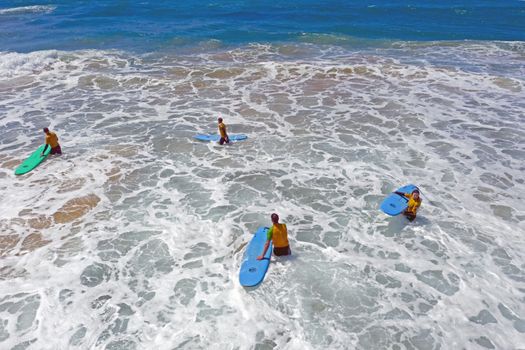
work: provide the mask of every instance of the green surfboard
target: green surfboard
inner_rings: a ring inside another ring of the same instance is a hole
[[[46,151],[42,157],[41,153],[46,145],[41,145],[38,149],[27,158],[15,171],[15,175],[19,175],[27,173],[37,167],[41,162],[45,160],[51,151],[51,147],[47,147]]]

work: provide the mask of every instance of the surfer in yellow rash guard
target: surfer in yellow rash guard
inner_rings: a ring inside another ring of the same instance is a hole
[[[219,117],[218,120],[218,125],[220,136],[221,137],[219,142],[221,146],[222,145],[226,142],[227,143],[229,143],[229,138],[226,131],[226,126],[223,122],[223,119]]]
[[[275,213],[271,214],[271,219],[273,224],[271,228],[267,231],[267,240],[265,244],[264,249],[261,255],[257,257],[257,260],[262,260],[264,257],[269,247],[271,241],[273,240],[274,249],[273,252],[276,256],[288,255],[292,254],[289,245],[286,224],[279,224],[279,216]]]
[[[59,144],[57,135],[46,127],[43,130],[46,135],[45,140],[45,145],[44,149],[41,153],[41,156],[43,156],[45,151],[47,150],[47,146],[51,148],[51,150],[50,154],[57,154],[61,155],[62,154],[60,145]]]
[[[411,194],[398,192],[394,192],[397,194],[405,197],[408,198],[407,208],[404,212],[404,214],[407,218],[409,221],[413,221],[416,217],[416,215],[417,211],[421,204],[422,200],[419,195],[420,195],[419,189],[415,189]]]

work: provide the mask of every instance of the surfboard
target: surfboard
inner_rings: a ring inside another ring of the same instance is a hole
[[[220,136],[217,134],[212,135],[208,134],[198,134],[194,136],[194,138],[201,141],[212,142],[217,142],[220,140]],[[233,135],[228,135],[230,141],[233,142],[245,140],[249,137],[243,134],[235,134]]]
[[[240,285],[247,287],[252,287],[257,285],[262,282],[269,267],[273,246],[271,241],[267,252],[262,260],[257,260],[257,257],[262,254],[267,238],[268,227],[259,227],[257,231],[256,231],[247,247],[242,264],[241,265],[239,276]]]
[[[21,175],[27,173],[35,168],[42,162],[45,160],[51,151],[51,147],[47,147],[46,151],[42,157],[41,153],[46,145],[41,145],[38,149],[29,156],[20,166],[15,169],[15,175]]]
[[[393,192],[381,203],[380,208],[382,211],[389,215],[394,216],[401,214],[405,210],[407,209],[408,205],[408,200],[405,196],[401,196]],[[400,188],[396,190],[396,192],[407,193],[411,193],[415,189],[417,189],[417,186],[410,184]]]

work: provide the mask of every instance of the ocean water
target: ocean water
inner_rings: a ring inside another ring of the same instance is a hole
[[[0,321],[0,349],[258,349],[408,349],[525,349],[525,1],[365,2],[218,2],[0,1]],[[243,289],[237,280],[245,246],[259,225],[270,225],[270,213],[277,212],[288,226],[293,257],[273,258],[266,279],[258,288]],[[425,197],[415,223],[379,212],[379,204],[387,194],[407,182],[419,185]],[[42,126],[57,131],[65,155],[50,158],[29,174],[16,177],[13,169],[43,141]],[[246,133],[249,140],[225,146],[193,141],[193,134],[216,132],[216,116],[223,116],[230,133]]]
[[[159,0],[155,1],[62,0],[54,1],[25,1],[3,0],[0,4],[0,49],[21,52],[50,49],[66,50],[91,49],[119,49],[136,52],[146,52],[162,50],[178,50],[199,45],[205,50],[253,43],[306,42],[357,46],[369,46],[372,39],[378,46],[389,40],[419,41],[442,40],[525,40],[525,2],[516,0],[421,1],[403,0],[369,1],[340,0],[318,1],[306,0],[299,2],[277,0],[271,2],[258,0],[252,1],[227,0],[223,1],[204,1],[200,0],[182,1]]]

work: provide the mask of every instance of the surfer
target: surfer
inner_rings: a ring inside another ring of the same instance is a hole
[[[221,137],[219,141],[220,145],[222,145],[226,142],[227,143],[229,143],[229,138],[227,134],[226,127],[226,126],[223,122],[223,120],[220,116],[218,119],[218,125],[220,136]]]
[[[46,127],[43,130],[46,135],[45,140],[45,146],[42,152],[41,151],[41,156],[43,156],[48,146],[52,149],[51,150],[50,154],[57,154],[61,155],[62,154],[60,145],[59,144],[57,135]]]
[[[273,252],[276,256],[291,255],[291,251],[289,246],[287,230],[286,224],[279,223],[279,216],[275,213],[271,214],[271,219],[273,224],[271,228],[267,231],[267,240],[264,247],[263,251],[261,255],[257,257],[257,260],[262,260],[264,257],[269,247],[271,241],[273,240],[274,247]]]
[[[413,221],[416,217],[416,215],[417,211],[421,204],[422,200],[419,195],[420,195],[420,193],[418,189],[414,189],[411,194],[407,193],[397,192],[398,191],[394,192],[399,195],[403,196],[409,199],[407,204],[408,206],[406,210],[403,213],[407,218],[409,221]]]

